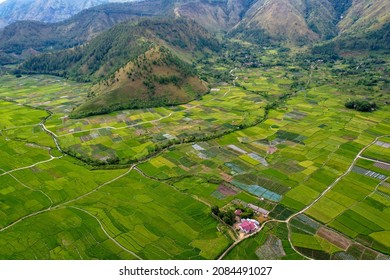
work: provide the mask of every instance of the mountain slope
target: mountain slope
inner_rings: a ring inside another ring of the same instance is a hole
[[[112,2],[128,2],[136,0],[8,0],[0,4],[0,28],[6,26],[6,25],[16,21],[27,20],[46,22],[57,22],[65,20],[85,9],[87,9],[95,6]]]
[[[304,43],[317,41],[321,39],[329,38],[337,34],[336,26],[337,22],[335,9],[329,1],[325,0],[258,0],[246,13],[241,23],[231,34],[256,42],[273,41],[290,41],[294,43]]]
[[[152,46],[149,50],[124,66],[117,71],[108,79],[101,82],[93,88],[90,99],[76,109],[71,113],[70,117],[77,118],[93,115],[107,113],[117,110],[144,108],[182,104],[200,97],[209,90],[196,76],[192,66],[182,61],[169,50],[167,48],[159,46]]]
[[[193,21],[182,19],[155,19],[153,20],[144,20],[137,22],[128,22],[119,24],[97,36],[85,45],[70,49],[54,53],[50,53],[34,57],[22,64],[22,69],[31,72],[48,73],[65,76],[77,80],[96,80],[112,74],[116,70],[129,61],[149,50],[151,46],[157,44],[167,46],[178,52],[182,52],[193,53],[207,49],[215,50],[219,47],[219,43],[213,38],[213,36],[202,27]]]
[[[30,73],[44,73],[60,75],[76,80],[100,82],[96,85],[91,93],[92,98],[73,112],[71,117],[80,117],[109,112],[120,109],[149,107],[184,103],[199,97],[209,91],[196,75],[192,65],[178,57],[190,57],[199,52],[205,52],[219,49],[219,44],[208,31],[194,21],[182,19],[171,20],[167,19],[151,19],[138,22],[128,22],[119,24],[97,36],[85,45],[58,52],[46,54],[34,57],[22,64],[20,70]]]
[[[33,22],[18,22],[7,26],[4,30],[0,30],[0,61],[15,61],[15,55],[30,54],[62,49],[82,44],[89,40],[101,32],[113,26],[119,22],[144,17],[191,18],[212,32],[228,32],[229,36],[262,44],[284,43],[286,42],[298,45],[317,43],[334,38],[345,42],[355,37],[365,41],[368,36],[381,36],[378,32],[390,19],[390,1],[380,0],[376,1],[372,0],[149,0],[140,2],[102,5],[85,10],[63,22],[52,24]],[[382,36],[379,41],[384,41]]]
[[[8,0],[0,4],[0,17],[6,25],[7,24],[21,20],[33,20],[45,22],[55,22],[64,20],[74,15],[82,10],[98,5],[103,4],[108,2],[108,0]]]
[[[214,1],[200,0],[198,1],[190,1],[176,4],[175,13],[176,16],[180,16],[194,20],[209,30],[214,31],[228,30],[241,21],[243,16],[249,8],[256,0],[226,0]]]
[[[128,3],[116,3],[98,6],[83,11],[65,21],[58,23],[45,23],[29,21],[23,21],[14,23],[0,30],[0,52],[6,53],[10,55],[20,55],[29,50],[41,52],[56,50],[67,48],[84,43],[103,31],[108,29],[118,23],[129,20],[137,19],[141,16],[147,16],[151,17],[160,15],[166,13],[164,2],[159,0],[152,1]]]
[[[338,25],[341,34],[346,33],[353,33],[370,32],[382,28],[384,24],[390,21],[390,1],[382,0],[377,1],[357,0],[352,0],[352,5]]]
[[[349,8],[343,13],[338,24],[339,32],[337,37],[330,41],[321,43],[320,45],[313,48],[313,53],[318,54],[331,54],[343,52],[351,50],[378,50],[382,49],[386,50],[390,50],[390,1],[350,0]]]

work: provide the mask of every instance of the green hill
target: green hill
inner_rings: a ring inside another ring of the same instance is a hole
[[[209,50],[218,50],[219,44],[215,38],[206,30],[193,21],[182,19],[156,19],[152,20],[144,20],[137,22],[132,22],[122,23],[117,25],[88,42],[87,44],[66,50],[42,55],[31,58],[21,65],[21,70],[31,73],[44,73],[58,75],[80,81],[97,81],[110,75],[133,59],[144,53],[151,48],[152,45],[156,44],[169,47],[176,52],[189,55]]]
[[[24,20],[31,20],[47,22],[57,22],[66,19],[83,10],[94,6],[109,2],[109,0],[7,0],[7,1],[0,3],[0,18],[4,23],[4,25],[17,21]]]
[[[102,32],[121,22],[132,20],[138,20],[142,17],[148,17],[161,16],[167,14],[168,7],[165,6],[165,1],[157,0],[152,0],[144,2],[122,3],[115,3],[98,6],[84,10],[70,18],[64,21],[56,23],[44,23],[36,21],[19,21],[11,24],[0,30],[0,54],[11,56],[16,56],[22,59],[26,57],[24,54],[27,50],[33,50],[37,52],[49,52],[64,49],[85,43],[95,37]]]
[[[23,56],[26,51],[31,51],[45,52],[62,49],[83,44],[101,32],[120,22],[148,17],[181,18],[193,20],[210,31],[222,34],[227,33],[231,37],[249,41],[259,44],[278,44],[307,45],[324,42],[334,38],[342,40],[346,38],[363,38],[368,34],[372,34],[383,28],[386,23],[390,21],[390,2],[382,0],[240,0],[150,0],[138,2],[102,5],[85,10],[65,21],[53,24],[47,24],[35,22],[18,22],[7,26],[4,30],[0,30],[0,53]]]
[[[26,73],[43,73],[57,75],[80,81],[91,81],[97,83],[90,95],[90,99],[72,113],[70,117],[80,117],[110,112],[114,110],[180,104],[198,98],[209,90],[196,75],[194,69],[190,63],[191,57],[195,57],[198,53],[211,52],[219,49],[219,42],[205,29],[193,21],[182,19],[154,19],[135,22],[121,23],[91,40],[85,45],[57,52],[45,54],[31,58],[21,65],[20,70]]]
[[[150,49],[127,64],[118,70],[108,79],[102,81],[94,87],[90,95],[90,99],[71,113],[69,117],[77,118],[106,113],[117,110],[130,109],[145,108],[179,104],[186,103],[200,97],[208,91],[208,88],[200,81],[191,65],[182,61],[167,48],[153,45]]]

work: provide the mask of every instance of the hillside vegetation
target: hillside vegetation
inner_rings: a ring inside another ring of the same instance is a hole
[[[25,59],[30,57],[31,51],[39,53],[65,49],[83,44],[97,36],[97,35],[121,22],[133,20],[138,20],[142,17],[152,17],[166,14],[167,9],[164,5],[164,1],[155,0],[145,2],[123,3],[113,3],[94,7],[84,10],[70,18],[64,21],[56,23],[46,23],[35,21],[19,21],[11,24],[0,30],[0,52],[7,60],[0,60],[0,64],[6,64],[10,58],[17,59]]]
[[[91,7],[109,2],[109,0],[8,0],[0,4],[0,18],[3,22],[3,25],[22,20],[32,20],[46,22],[55,22],[64,20],[83,10]]]
[[[369,0],[240,0],[152,0],[130,3],[114,3],[102,5],[85,10],[69,19],[59,23],[49,24],[27,21],[15,23],[0,31],[0,51],[9,56],[19,56],[26,53],[22,58],[27,56],[33,51],[44,52],[68,48],[85,43],[96,35],[120,22],[147,17],[182,18],[191,19],[210,31],[222,34],[226,33],[232,38],[245,40],[258,44],[273,44],[310,45],[314,43],[322,43],[332,39],[338,42],[348,41],[353,38],[360,42],[374,38],[374,40],[384,42],[382,30],[390,19],[390,2],[383,0],[375,1]],[[380,44],[380,48],[388,48],[388,43]],[[351,48],[361,48],[359,43]],[[362,45],[363,50],[366,44]]]
[[[217,50],[220,45],[209,32],[194,22],[182,19],[175,20],[171,19],[156,19],[154,20],[145,20],[135,23],[130,22],[119,24],[88,42],[88,44],[74,48],[55,53],[51,53],[35,57],[23,63],[21,70],[32,73],[46,73],[58,75],[81,81],[96,81],[114,73],[118,69],[123,66],[128,62],[149,50],[153,43],[164,45],[170,47],[178,52],[183,52],[194,53],[198,51]]]
[[[112,112],[117,110],[145,108],[179,104],[186,103],[200,97],[209,90],[196,76],[192,66],[184,62],[174,55],[167,48],[155,46],[126,65],[114,73],[111,78],[103,81],[94,87],[89,100],[77,108],[71,113],[70,117],[76,118]]]
[[[80,81],[92,81],[98,84],[89,95],[90,99],[83,105],[72,112],[71,117],[80,117],[111,112],[115,110],[181,104],[199,97],[207,92],[207,88],[196,75],[195,69],[181,58],[185,58],[188,60],[199,52],[211,52],[219,49],[219,42],[207,31],[193,21],[182,19],[173,20],[165,19],[156,19],[152,20],[144,20],[136,23],[130,22],[119,24],[90,41],[85,45],[62,51],[33,57],[21,65],[20,70],[26,73],[45,73],[57,75]]]

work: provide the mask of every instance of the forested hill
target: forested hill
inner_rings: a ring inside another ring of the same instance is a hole
[[[129,108],[137,108],[179,104],[184,103],[199,97],[209,90],[196,75],[192,65],[187,62],[198,53],[213,52],[219,49],[220,45],[213,35],[194,21],[182,19],[149,19],[136,22],[128,22],[119,24],[97,36],[84,45],[62,51],[35,56],[21,65],[20,70],[26,73],[42,73],[58,75],[79,81],[91,81],[97,83],[90,95],[91,99],[71,113],[71,117],[81,117]]]
[[[197,77],[193,67],[176,56],[166,47],[151,45],[149,50],[134,59],[122,67],[107,79],[103,80],[94,86],[87,101],[72,112],[69,117],[77,118],[100,114],[108,113],[116,110],[146,108],[182,104],[201,97],[201,96],[209,91],[206,85]]]
[[[0,4],[0,18],[5,26],[16,21],[27,20],[32,20],[46,22],[55,22],[64,20],[74,15],[83,10],[91,7],[109,2],[109,0],[7,0]]]
[[[193,21],[182,19],[155,19],[153,20],[144,20],[137,22],[128,22],[119,24],[97,36],[84,45],[61,51],[33,57],[22,64],[21,70],[31,73],[45,73],[58,75],[81,81],[95,81],[113,73],[128,62],[150,49],[151,45],[157,44],[169,47],[179,52],[195,53],[198,51],[216,50],[220,47],[218,41],[205,29]]]
[[[28,20],[45,22],[50,23],[63,21],[80,12],[83,10],[96,6],[113,2],[132,2],[138,0],[6,0],[0,4],[0,28],[17,21]]]
[[[386,31],[386,23],[390,22],[390,0],[280,0],[148,0],[139,2],[125,3],[114,3],[97,6],[83,11],[69,19],[63,22],[51,24],[25,21],[12,24],[0,31],[0,57],[8,56],[20,58],[36,52],[44,52],[72,47],[84,43],[103,31],[123,21],[148,17],[183,18],[192,19],[210,31],[225,34],[232,38],[245,40],[253,43],[265,45],[272,44],[309,45],[321,43],[331,40],[337,41],[349,47],[348,41],[359,41],[354,47],[365,46],[368,39],[374,39],[381,42],[380,47],[389,48],[390,44],[384,39],[382,30]],[[3,59],[6,63],[10,59]]]
[[[114,3],[98,6],[84,10],[71,18],[58,23],[46,23],[34,21],[22,21],[11,24],[0,31],[0,54],[2,53],[12,57],[19,57],[29,51],[38,52],[44,52],[63,49],[75,46],[86,42],[102,32],[121,22],[132,20],[138,20],[142,17],[148,17],[161,16],[167,13],[167,8],[162,0],[152,0],[145,2],[121,3]]]

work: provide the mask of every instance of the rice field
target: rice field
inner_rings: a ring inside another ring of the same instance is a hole
[[[387,259],[390,254],[390,191],[389,108],[384,106],[372,113],[362,113],[344,108],[345,97],[353,94],[346,91],[356,78],[337,80],[327,65],[318,65],[308,82],[308,69],[296,67],[294,71],[278,66],[235,70],[237,86],[213,85],[217,88],[201,99],[180,106],[114,112],[110,114],[74,120],[67,117],[72,108],[85,100],[90,85],[73,83],[60,78],[45,76],[0,76],[0,233],[1,259],[217,259],[238,237],[210,213],[210,206],[225,207],[239,201],[252,204],[270,211],[269,221],[259,233],[242,241],[225,255],[225,259]],[[297,81],[309,86],[292,92],[292,87]],[[66,153],[62,154],[57,148],[54,137]],[[279,105],[271,110],[268,105],[277,101]],[[54,135],[49,134],[44,130],[43,123]],[[106,164],[118,169],[104,169]],[[87,163],[100,163],[98,167]]]

